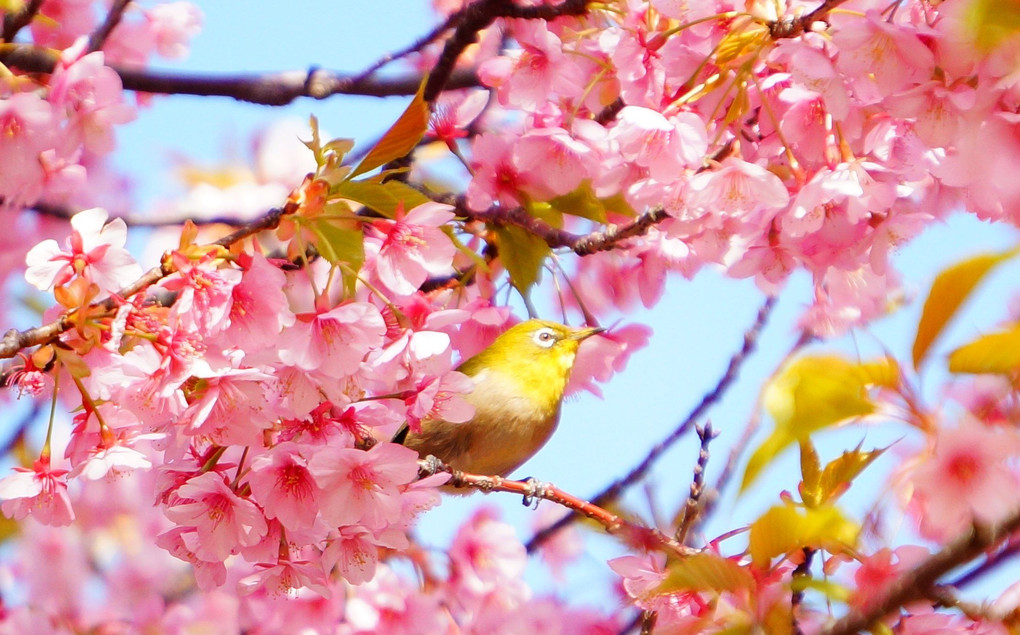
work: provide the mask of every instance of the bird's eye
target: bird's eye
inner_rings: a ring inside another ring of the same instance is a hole
[[[544,348],[550,348],[556,341],[555,333],[550,328],[543,328],[535,332],[533,338],[536,344]]]

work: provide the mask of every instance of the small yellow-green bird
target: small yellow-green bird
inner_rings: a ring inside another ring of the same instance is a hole
[[[506,476],[536,453],[550,438],[558,422],[564,393],[579,345],[584,339],[606,330],[602,328],[573,328],[557,323],[533,319],[513,326],[501,335],[486,349],[462,363],[457,369],[474,380],[474,390],[463,397],[476,408],[473,419],[462,423],[452,423],[440,420],[424,420],[419,433],[411,432],[406,424],[394,437],[394,441],[417,451],[422,458],[432,455],[456,469],[474,474]]]

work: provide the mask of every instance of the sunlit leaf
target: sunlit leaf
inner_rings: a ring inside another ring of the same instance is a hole
[[[427,197],[408,185],[398,181],[389,181],[385,183],[360,180],[339,183],[332,191],[334,195],[360,203],[372,210],[389,218],[394,218],[398,206],[402,205],[405,211],[430,201]]]
[[[1015,2],[1008,0],[972,0],[965,5],[964,23],[978,48],[986,51],[995,47],[1004,40],[1016,34],[1020,29],[1020,9]]]
[[[345,291],[348,296],[353,295],[357,273],[363,264],[365,256],[363,240],[364,236],[360,226],[353,221],[349,222],[323,219],[318,219],[312,225],[312,229],[317,238],[316,247],[321,256],[333,265],[343,264],[341,271],[343,278]]]
[[[885,451],[885,448],[868,451],[861,451],[859,445],[856,449],[844,452],[841,456],[828,463],[818,476],[817,480],[812,482],[810,487],[806,476],[800,488],[801,497],[807,507],[813,507],[832,502],[844,493],[857,476]]]
[[[810,439],[801,439],[800,443],[801,467],[802,481],[800,487],[801,498],[808,507],[815,507],[822,501],[821,490],[821,478],[822,474],[819,456]]]
[[[828,505],[810,509],[801,509],[789,503],[773,507],[751,525],[749,537],[749,552],[755,566],[768,567],[773,557],[790,554],[806,547],[822,549],[832,552],[840,552],[853,547],[860,529],[857,524],[846,518],[837,508]]]
[[[506,268],[515,287],[524,295],[537,280],[545,259],[551,251],[548,245],[542,239],[519,227],[513,226],[500,227],[495,230],[499,243],[499,258]]]
[[[850,419],[872,413],[876,406],[869,394],[869,389],[878,386],[893,387],[899,382],[900,372],[894,360],[885,358],[870,362],[853,362],[834,355],[802,356],[793,360],[771,379],[764,389],[763,404],[775,424],[774,430],[766,440],[752,455],[746,468],[741,490],[746,489],[757,477],[762,469],[790,444],[807,438],[816,431]]]
[[[753,576],[743,567],[733,560],[708,552],[703,552],[677,559],[667,565],[667,576],[650,595],[656,595],[681,591],[735,591],[751,588],[754,583]]]
[[[367,154],[351,175],[352,178],[365,173],[396,159],[406,156],[421,140],[427,129],[429,117],[429,108],[423,97],[424,82],[407,108],[393,125]]]
[[[589,181],[585,181],[573,191],[561,196],[551,199],[549,203],[552,207],[562,213],[585,218],[600,223],[607,223],[605,204],[595,196]]]
[[[912,349],[912,360],[915,369],[919,368],[929,349],[962,304],[985,276],[997,265],[1014,256],[1016,251],[997,254],[985,254],[973,257],[956,264],[941,272],[934,281],[923,308]]]
[[[986,335],[953,351],[949,356],[949,371],[956,373],[976,373],[1009,374],[1016,372],[1020,365],[1020,323],[1016,323],[1010,331]]]

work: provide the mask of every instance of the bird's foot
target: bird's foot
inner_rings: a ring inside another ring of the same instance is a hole
[[[519,481],[526,487],[526,493],[524,494],[522,502],[524,506],[531,507],[537,509],[539,503],[546,495],[547,491],[550,486],[549,484],[538,480],[532,477]]]

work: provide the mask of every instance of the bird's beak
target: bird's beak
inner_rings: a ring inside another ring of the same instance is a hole
[[[577,329],[570,334],[569,338],[578,341],[582,341],[592,336],[605,331],[606,329],[602,327],[591,327],[587,328]]]

